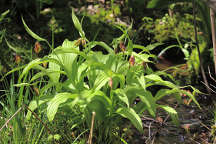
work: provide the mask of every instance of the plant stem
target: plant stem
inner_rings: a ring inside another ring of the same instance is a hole
[[[213,50],[214,62],[215,74],[216,76],[216,44],[215,29],[215,18],[214,11],[211,7],[210,9],[210,13],[211,25],[212,36]]]
[[[88,144],[92,144],[93,128],[94,126],[94,121],[96,113],[94,112],[92,112],[92,117],[91,126],[90,133],[88,141]]]
[[[200,63],[201,73],[205,84],[207,87],[207,91],[209,95],[211,92],[209,89],[209,85],[206,77],[203,65],[203,61],[201,55],[200,48],[199,47],[199,43],[197,35],[197,29],[196,22],[195,7],[195,0],[193,0],[193,10],[194,24],[195,37],[196,45],[198,53]]]

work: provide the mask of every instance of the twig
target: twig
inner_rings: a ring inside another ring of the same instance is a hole
[[[146,119],[144,120],[149,120],[157,123],[158,121],[152,118],[147,117],[143,116],[142,118]]]
[[[210,78],[215,82],[216,82],[216,80],[212,77],[209,66],[208,69],[208,70]]]
[[[205,83],[201,81],[206,87],[208,87],[208,89],[212,91],[214,93],[216,93],[216,91],[215,91],[205,84]]]
[[[3,128],[7,126],[7,125],[11,120],[13,117],[14,117],[20,112],[23,107],[24,106],[21,107],[9,118],[1,128],[0,130],[1,132]]]
[[[91,126],[90,133],[88,141],[88,144],[92,144],[93,128],[94,128],[94,121],[96,113],[94,112],[92,112],[92,117]]]
[[[215,18],[214,11],[211,7],[210,9],[210,13],[211,25],[212,39],[213,47],[213,51],[214,55],[212,56],[214,56],[214,60],[215,74],[216,76],[216,43],[215,28]]]
[[[151,123],[150,123],[148,128],[149,130],[149,140],[151,137]]]
[[[200,124],[210,131],[212,130],[203,123],[201,121]]]
[[[189,138],[189,139],[197,144],[202,144],[196,141],[192,138]]]
[[[33,114],[35,118],[41,122],[48,131],[50,135],[51,133],[52,135],[52,132],[44,122],[39,118],[35,112],[34,112],[29,108],[28,107],[28,106],[24,104],[24,105],[26,108],[28,110]]]
[[[155,136],[154,136],[152,141],[151,144],[154,144],[155,138]]]
[[[211,93],[209,89],[209,85],[206,77],[203,65],[203,61],[201,55],[200,48],[199,47],[199,43],[197,35],[197,27],[196,22],[195,7],[195,0],[193,0],[193,10],[194,24],[195,37],[196,45],[198,53],[200,63],[201,73],[206,86],[207,86],[207,91],[209,95]]]

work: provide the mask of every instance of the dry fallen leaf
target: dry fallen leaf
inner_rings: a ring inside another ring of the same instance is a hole
[[[157,118],[156,116],[156,120],[160,123],[163,123],[163,118],[162,118],[158,116]]]

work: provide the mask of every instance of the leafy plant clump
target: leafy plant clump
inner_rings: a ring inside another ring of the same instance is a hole
[[[151,59],[156,57],[150,53],[152,46],[143,47],[139,45],[133,44],[127,32],[131,28],[118,27],[123,33],[120,37],[113,40],[113,48],[100,41],[89,41],[86,37],[81,24],[72,10],[72,18],[74,25],[79,32],[80,38],[73,41],[66,39],[61,46],[54,48],[54,45],[49,43],[46,39],[42,38],[31,31],[22,18],[26,30],[31,36],[40,42],[46,42],[52,50],[50,54],[42,58],[38,58],[31,61],[24,67],[17,68],[16,70],[23,69],[19,77],[18,83],[14,86],[20,87],[18,99],[18,107],[28,103],[25,97],[29,97],[30,94],[28,89],[34,88],[37,92],[37,96],[33,97],[29,105],[29,110],[39,112],[39,115],[45,116],[50,122],[54,121],[59,115],[64,114],[71,118],[72,125],[69,131],[78,131],[82,134],[76,136],[70,142],[82,141],[86,142],[88,132],[90,128],[92,113],[95,112],[95,120],[93,141],[100,143],[102,142],[111,143],[122,141],[127,138],[119,134],[124,127],[123,122],[126,117],[139,132],[143,133],[143,127],[141,117],[144,111],[148,111],[151,116],[156,117],[156,113],[157,109],[162,109],[169,113],[174,123],[179,125],[177,112],[171,106],[158,104],[158,101],[165,96],[170,95],[175,96],[180,103],[182,93],[187,95],[199,106],[194,96],[177,85],[164,79],[164,77],[170,76],[162,72],[154,72],[148,67],[148,63],[152,63]],[[154,96],[149,89],[151,86],[163,86],[164,88],[159,90]],[[27,121],[31,120],[32,112],[29,111],[26,116]],[[132,51],[134,48],[142,50],[139,54]],[[98,52],[92,50],[94,47],[98,47],[102,50]],[[137,98],[141,101],[134,103]],[[83,139],[79,137],[83,134]],[[195,89],[194,93],[198,91]]]

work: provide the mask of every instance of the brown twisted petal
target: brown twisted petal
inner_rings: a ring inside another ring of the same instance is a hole
[[[135,57],[133,56],[131,56],[129,60],[130,66],[134,66],[135,62]]]
[[[119,46],[122,52],[125,52],[126,48],[123,42],[121,41]]]

